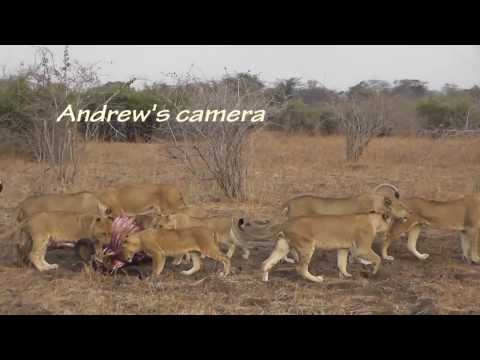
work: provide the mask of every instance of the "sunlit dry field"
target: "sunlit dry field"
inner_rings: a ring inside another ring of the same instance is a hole
[[[368,269],[359,264],[350,265],[353,281],[345,281],[338,278],[335,252],[316,252],[311,263],[311,273],[324,275],[326,281],[321,284],[311,283],[299,277],[290,264],[282,263],[271,273],[269,284],[261,281],[260,266],[274,245],[269,242],[254,248],[248,261],[242,260],[239,250],[232,260],[234,274],[224,279],[218,277],[219,266],[207,258],[204,268],[192,277],[181,276],[180,271],[188,265],[175,267],[168,263],[159,281],[123,275],[106,276],[90,272],[70,250],[53,250],[46,258],[62,265],[58,271],[40,273],[32,268],[18,268],[13,264],[12,239],[0,239],[0,314],[463,314],[480,313],[480,266],[468,265],[461,260],[458,234],[424,229],[418,243],[419,251],[430,253],[430,258],[422,263],[407,251],[404,239],[396,241],[390,249],[396,261],[383,263],[378,274],[371,277]],[[343,139],[339,137],[293,136],[264,133],[257,136],[249,149],[251,160],[250,199],[243,203],[231,202],[224,198],[211,181],[196,182],[175,159],[168,157],[165,144],[102,143],[89,145],[76,181],[67,191],[97,190],[116,183],[160,182],[175,183],[182,188],[189,203],[203,206],[213,214],[228,213],[277,220],[282,202],[295,195],[309,193],[327,196],[347,196],[370,190],[380,182],[391,182],[400,188],[402,196],[418,195],[438,200],[455,198],[472,191],[475,181],[480,175],[480,139],[452,139],[436,141],[422,138],[380,138],[373,141],[357,164],[345,163]],[[44,185],[37,163],[6,153],[0,156],[0,178],[4,179],[5,189],[0,195],[0,232],[12,225],[15,206],[27,196],[42,189]],[[142,269],[148,274],[150,264],[145,264]]]

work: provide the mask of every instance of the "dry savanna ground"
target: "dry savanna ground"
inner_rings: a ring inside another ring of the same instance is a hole
[[[47,258],[62,265],[58,271],[40,273],[30,267],[18,268],[13,264],[11,238],[2,239],[0,243],[0,314],[465,314],[480,313],[480,267],[466,264],[461,260],[458,234],[424,229],[419,240],[419,251],[430,253],[431,257],[422,263],[407,251],[404,239],[396,241],[390,249],[395,261],[391,263],[383,262],[378,275],[371,277],[368,269],[359,264],[350,265],[353,281],[338,280],[335,253],[316,251],[311,263],[311,273],[325,275],[326,281],[321,284],[308,282],[296,275],[291,264],[281,263],[271,274],[269,283],[262,283],[259,269],[262,261],[270,254],[273,244],[269,243],[253,248],[251,258],[245,262],[237,251],[232,261],[234,274],[224,279],[218,277],[219,266],[207,259],[202,270],[190,278],[178,273],[186,264],[177,269],[168,263],[159,282],[130,275],[103,276],[87,270],[70,250],[51,250]],[[202,205],[214,213],[236,213],[258,218],[277,218],[281,202],[297,194],[312,193],[327,196],[342,196],[367,191],[380,182],[390,182],[399,186],[404,195],[419,195],[435,199],[453,199],[473,189],[475,179],[480,175],[480,139],[455,139],[436,141],[418,138],[381,138],[372,142],[359,163],[352,165],[344,161],[343,138],[327,137],[291,136],[261,133],[250,149],[252,160],[250,191],[251,199],[244,203],[231,202],[222,197],[210,181],[195,182],[178,162],[166,156],[166,144],[134,144],[114,143],[89,145],[75,184],[67,191],[96,190],[116,183],[149,181],[177,183],[184,190],[189,203]],[[5,182],[5,190],[0,195],[0,231],[6,230],[13,222],[14,209],[19,201],[46,185],[36,163],[4,153],[0,158],[0,176]],[[148,274],[150,264],[145,264],[143,270]]]

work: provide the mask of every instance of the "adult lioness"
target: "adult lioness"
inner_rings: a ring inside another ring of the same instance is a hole
[[[243,252],[242,257],[247,260],[250,254],[250,251],[246,242],[242,238],[239,228],[238,222],[241,221],[229,216],[197,217],[193,217],[183,213],[179,213],[175,214],[169,215],[159,217],[156,226],[168,229],[183,229],[198,226],[204,226],[214,231],[218,234],[220,243],[227,245],[228,247],[227,257],[230,258],[233,256],[237,245],[241,248]]]
[[[112,222],[110,218],[98,216],[97,214],[83,214],[59,211],[55,212],[43,212],[37,213],[21,222],[17,227],[20,232],[20,242],[16,245],[20,261],[29,260],[40,272],[59,268],[57,264],[50,264],[46,262],[45,255],[48,247],[54,245],[72,244],[81,239],[95,239],[101,243],[107,243],[110,239]]]
[[[324,250],[337,250],[337,264],[341,276],[350,277],[347,268],[347,260],[350,250],[354,256],[374,263],[373,275],[377,272],[381,263],[381,259],[372,249],[372,244],[377,233],[388,231],[392,223],[392,218],[386,214],[371,213],[358,215],[319,215],[301,216],[290,219],[284,223],[276,226],[277,238],[275,248],[269,257],[262,263],[263,281],[268,281],[269,272],[273,266],[286,256],[291,248],[295,249],[299,259],[296,269],[305,279],[317,282],[322,282],[324,277],[312,275],[308,269],[311,258],[316,248]]]
[[[190,275],[198,271],[201,266],[201,260],[198,252],[203,255],[223,263],[224,269],[222,276],[228,275],[230,271],[230,260],[220,251],[218,235],[210,229],[205,227],[193,227],[186,229],[169,230],[165,229],[149,229],[125,236],[121,249],[121,257],[130,263],[135,254],[142,251],[153,258],[153,272],[156,277],[161,274],[165,264],[166,256],[180,256],[191,252],[193,263],[192,269],[186,271],[182,271],[183,274]]]
[[[112,209],[112,216],[120,216],[123,212],[132,213],[141,213],[151,206],[159,210],[163,213],[170,213],[182,207],[186,206],[182,195],[175,186],[167,184],[138,184],[134,185],[123,185],[108,189],[98,194],[98,198]]]
[[[79,193],[61,194],[48,194],[32,196],[25,199],[17,206],[17,214],[16,218],[18,222],[40,212],[44,212],[61,211],[83,213],[96,213],[102,216],[107,215],[111,213],[111,209],[101,201],[91,192],[77,192]]]
[[[394,211],[401,211],[401,209],[406,209],[405,205],[399,200],[400,195],[398,188],[390,184],[380,184],[370,193],[365,193],[357,196],[346,198],[326,198],[317,196],[305,195],[288,200],[282,207],[282,214],[290,218],[298,216],[318,214],[316,215],[338,215],[361,214],[366,214],[373,211],[380,213]],[[394,196],[381,195],[376,192],[383,187],[391,188],[394,192]]]
[[[391,240],[403,233],[408,233],[408,249],[419,259],[424,260],[430,256],[426,253],[419,253],[416,248],[418,238],[423,224],[433,228],[441,230],[453,230],[460,231],[462,253],[465,260],[479,263],[480,259],[478,249],[478,240],[480,228],[480,194],[474,193],[455,200],[445,201],[428,200],[420,197],[415,197],[403,199],[403,201],[413,213],[415,217],[418,221],[407,226],[403,224],[394,223],[384,246],[385,255],[387,255],[388,246]]]

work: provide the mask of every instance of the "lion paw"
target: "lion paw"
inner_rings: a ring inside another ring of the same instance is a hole
[[[50,264],[46,265],[43,269],[45,271],[54,270],[58,269],[59,265],[58,267],[58,264]]]
[[[367,266],[372,264],[372,262],[370,261],[365,260],[361,258],[359,260],[361,264]]]
[[[394,257],[389,255],[387,255],[383,257],[384,260],[393,261],[394,259]]]
[[[426,253],[424,254],[419,254],[418,258],[421,260],[423,260],[427,259],[430,255]]]

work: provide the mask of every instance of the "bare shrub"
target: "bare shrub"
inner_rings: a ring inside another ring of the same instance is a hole
[[[263,129],[265,122],[252,122],[251,114],[246,116],[244,121],[231,122],[227,121],[220,121],[221,115],[228,115],[232,110],[247,111],[265,110],[266,116],[271,117],[278,108],[271,99],[266,96],[261,86],[250,86],[242,76],[234,77],[229,76],[222,81],[202,82],[191,77],[182,80],[177,86],[182,92],[177,91],[177,102],[179,93],[183,99],[180,103],[182,107],[176,106],[177,113],[184,109],[194,110],[217,111],[217,121],[212,121],[216,113],[211,112],[211,117],[209,121],[175,124],[175,129],[169,121],[169,129],[173,143],[172,152],[173,156],[181,161],[191,174],[199,180],[214,180],[221,191],[230,199],[247,200],[249,171],[249,157],[247,153],[248,142],[252,139],[252,135]]]
[[[66,45],[62,64],[60,68],[56,65],[53,53],[47,48],[39,46],[36,50],[34,64],[21,70],[20,76],[26,80],[31,90],[22,111],[29,117],[29,125],[25,130],[25,141],[29,144],[36,159],[42,166],[40,178],[46,178],[44,185],[58,185],[62,187],[73,183],[77,173],[80,159],[85,143],[77,131],[78,123],[69,121],[55,121],[70,103],[75,111],[82,106],[83,94],[85,89],[98,83],[95,66],[84,66],[70,60],[68,47]]]
[[[33,65],[21,68],[19,77],[25,80],[29,87],[28,95],[22,107],[22,114],[26,117],[28,124],[23,131],[25,141],[29,146],[34,157],[41,165],[37,191],[43,192],[58,187],[63,188],[74,183],[87,142],[95,137],[95,129],[87,126],[87,130],[82,134],[80,130],[81,122],[74,122],[67,118],[57,122],[58,118],[70,104],[75,114],[86,107],[92,100],[89,90],[99,85],[98,72],[99,68],[96,64],[84,65],[70,59],[69,48],[65,46],[61,67],[57,65],[51,51],[45,47],[37,47]],[[105,100],[99,107],[109,102],[118,93],[114,93],[110,98]]]
[[[386,108],[385,100],[381,94],[376,94],[362,100],[350,99],[344,101],[335,107],[340,121],[341,127],[346,139],[346,161],[357,162],[372,138],[381,134],[385,130]]]

